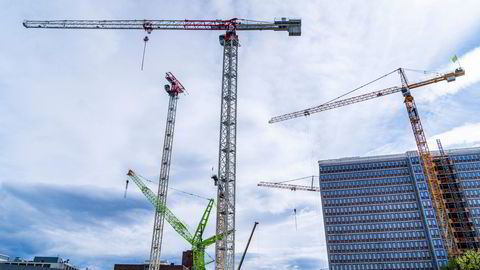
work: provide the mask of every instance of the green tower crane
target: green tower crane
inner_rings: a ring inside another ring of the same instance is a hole
[[[188,230],[185,224],[176,217],[167,206],[162,204],[158,198],[143,182],[132,170],[129,170],[127,174],[130,178],[138,187],[144,195],[156,209],[156,210],[164,215],[166,220],[179,235],[192,245],[193,259],[193,270],[204,270],[206,265],[213,262],[213,260],[209,262],[205,263],[205,249],[216,242],[217,240],[221,240],[224,235],[215,235],[203,240],[203,234],[215,200],[209,198],[209,202],[205,210],[193,236]]]

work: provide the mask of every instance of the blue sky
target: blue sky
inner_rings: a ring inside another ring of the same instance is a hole
[[[214,19],[241,18],[267,20],[285,16],[302,18],[302,37],[289,37],[283,32],[240,32],[237,191],[237,253],[242,252],[254,221],[260,221],[244,266],[253,269],[318,269],[326,266],[326,248],[318,194],[258,188],[255,183],[264,180],[284,180],[317,173],[316,161],[322,159],[379,154],[401,153],[416,148],[400,94],[273,125],[266,124],[270,117],[320,104],[399,67],[423,70],[447,71],[456,67],[448,58],[457,53],[467,74],[453,83],[439,83],[414,92],[431,148],[436,150],[435,139],[441,138],[445,148],[480,146],[480,9],[478,1],[405,1],[200,1],[145,1],[121,0],[50,1],[4,0],[0,2],[2,41],[0,45],[0,235],[0,253],[28,258],[38,255],[60,255],[83,268],[110,269],[115,262],[142,262],[149,255],[153,212],[138,190],[130,186],[127,199],[123,198],[125,175],[129,168],[153,180],[158,178],[168,98],[163,89],[165,71],[172,71],[190,93],[179,99],[170,186],[207,197],[215,197],[215,188],[210,178],[212,168],[217,166],[222,49],[218,43],[219,32],[153,32],[147,47],[144,71],[140,71],[144,32],[138,31],[77,31],[25,29],[21,24],[24,19]],[[170,190],[168,200],[169,207],[192,228],[196,226],[207,201]],[[188,245],[167,226],[165,232],[163,258],[178,263]],[[390,77],[365,89],[361,93],[400,84],[398,76]],[[411,82],[429,76],[409,72]],[[205,235],[213,235],[215,223],[212,219]],[[296,231],[293,214],[294,207],[298,210],[298,227]]]

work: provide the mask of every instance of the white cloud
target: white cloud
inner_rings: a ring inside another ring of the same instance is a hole
[[[472,43],[472,36],[478,31],[480,11],[478,1],[444,1],[441,6],[435,1],[335,1],[251,1],[229,5],[222,0],[195,5],[188,1],[177,1],[172,4],[107,1],[101,4],[94,0],[67,4],[60,1],[32,5],[29,1],[13,4],[1,2],[0,13],[5,20],[0,30],[9,40],[0,44],[0,170],[1,182],[15,182],[19,187],[42,183],[107,188],[116,194],[123,194],[125,174],[130,167],[153,180],[158,174],[165,122],[167,95],[163,92],[164,72],[172,71],[190,91],[179,100],[170,186],[209,197],[217,196],[210,177],[212,165],[217,168],[219,103],[222,50],[218,42],[219,32],[153,32],[148,45],[145,71],[139,71],[144,32],[130,31],[73,31],[24,29],[21,24],[22,19],[89,18],[174,18],[228,18],[233,17],[269,20],[279,16],[302,17],[302,37],[291,37],[279,32],[240,32],[238,136],[237,252],[241,252],[254,220],[260,220],[259,242],[257,263],[270,267],[295,268],[283,263],[304,257],[326,260],[324,240],[318,230],[322,225],[318,214],[305,213],[298,232],[292,232],[291,213],[292,207],[318,209],[318,197],[257,188],[256,183],[261,180],[296,178],[317,173],[316,160],[373,153],[405,152],[415,147],[400,95],[395,95],[275,125],[266,124],[269,117],[319,104],[398,67],[422,69],[450,69],[456,66],[445,66],[446,61],[459,47],[466,48],[460,60],[467,74],[453,83],[438,84],[441,89],[418,95],[420,102],[431,97],[438,101],[450,95],[467,95],[466,99],[475,100],[474,83],[478,81],[478,41]],[[55,242],[57,250],[69,246],[86,254],[89,243],[98,247],[95,251],[148,256],[152,220],[142,216],[132,233],[114,224],[89,228],[84,237],[78,232]],[[451,127],[480,122],[480,116],[470,113],[479,104],[463,104],[459,98],[455,108],[447,106],[435,109],[427,102],[419,105],[428,134],[440,134],[445,145],[475,142],[476,123],[449,135]],[[205,203],[170,192],[169,202],[174,212],[194,228]],[[185,245],[167,228],[165,242],[178,257]],[[67,233],[64,228],[49,227],[46,233],[54,238]],[[136,236],[140,237],[139,243],[127,250],[122,247]],[[399,79],[393,76],[390,81],[373,86],[380,87],[399,84]],[[435,117],[453,110],[456,116],[447,120]],[[80,246],[75,242],[81,238],[88,239]],[[206,235],[212,234],[215,228],[211,224]],[[131,196],[141,196],[136,190]]]
[[[459,126],[447,131],[440,134],[435,135],[428,141],[429,145],[437,145],[436,140],[440,139],[444,148],[465,147],[476,147],[480,146],[480,123],[466,123],[465,125]]]
[[[421,92],[421,98],[423,98],[430,102],[437,100],[440,96],[447,95],[447,94],[452,95],[456,94],[459,90],[465,89],[480,82],[480,46],[474,49],[461,56],[458,56],[458,63],[452,63],[441,69],[446,72],[454,71],[458,66],[459,62],[465,71],[465,75],[461,77],[458,77],[456,81],[448,84],[444,83],[435,84],[430,87],[428,93]]]

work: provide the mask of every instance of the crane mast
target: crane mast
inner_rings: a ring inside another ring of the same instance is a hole
[[[185,90],[183,86],[175,77],[171,72],[167,72],[165,77],[170,84],[171,85],[165,85],[165,89],[169,96],[169,101],[163,148],[157,196],[160,204],[166,206],[171,159],[174,133],[175,123],[178,95]],[[163,237],[164,220],[165,218],[164,214],[156,208],[154,222],[149,264],[149,269],[156,270],[160,269],[160,264],[161,248]]]
[[[220,36],[220,44],[224,47],[223,60],[221,103],[220,129],[217,192],[217,220],[216,231],[217,235],[224,235],[223,240],[216,242],[216,255],[217,269],[221,269],[217,265],[224,265],[224,269],[233,269],[235,256],[235,234],[226,235],[229,230],[235,230],[235,199],[236,177],[236,133],[237,101],[237,89],[238,37],[234,31],[230,31],[225,34]]]
[[[442,231],[444,242],[450,255],[450,256],[458,254],[458,250],[454,242],[453,231],[451,225],[448,221],[448,216],[444,207],[443,196],[440,187],[440,183],[435,172],[435,168],[424,131],[413,96],[411,94],[408,85],[408,81],[403,69],[399,69],[399,71],[402,83],[402,93],[404,97],[404,101],[411,125],[413,133],[415,138],[419,156],[423,164],[424,170],[423,170],[427,185],[432,198],[432,203],[436,212],[437,221]]]
[[[449,221],[441,188],[440,187],[440,182],[437,177],[434,164],[431,155],[413,96],[411,95],[410,90],[416,88],[443,81],[451,82],[455,81],[456,77],[465,75],[465,71],[460,67],[454,71],[439,75],[430,79],[410,84],[409,84],[403,68],[398,69],[402,83],[402,87],[392,87],[345,99],[325,103],[315,107],[295,112],[274,117],[268,123],[273,123],[292,119],[348,105],[395,93],[402,92],[404,97],[404,101],[415,138],[419,156],[424,166],[424,174],[436,213],[437,222],[442,232],[443,239],[448,251],[449,256],[458,255],[459,251],[454,239],[453,230]]]
[[[223,270],[234,270],[235,260],[235,197],[236,175],[236,148],[237,106],[237,66],[239,41],[235,31],[271,30],[276,31],[286,31],[291,36],[301,36],[301,20],[282,18],[273,22],[247,20],[234,18],[229,20],[24,20],[23,25],[27,28],[68,29],[104,29],[143,30],[150,34],[153,30],[224,30],[225,34],[220,36],[220,42],[223,47],[223,63],[222,82],[220,128],[218,174],[217,189],[217,221],[216,234],[217,234],[215,254],[216,258],[216,269]]]

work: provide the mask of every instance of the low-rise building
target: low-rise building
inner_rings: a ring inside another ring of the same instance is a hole
[[[55,270],[79,270],[79,269],[70,264],[68,260],[64,260],[59,257],[46,257],[42,256],[34,257],[34,259],[30,261],[21,259],[17,257],[13,260],[8,260],[8,255],[6,261],[0,261],[0,270],[30,270],[43,269],[47,268]]]
[[[141,264],[115,264],[114,266],[114,270],[147,270],[149,269],[149,265],[148,263],[145,263]],[[172,263],[170,264],[161,264],[160,270],[186,270],[190,269],[182,265],[175,265]]]

